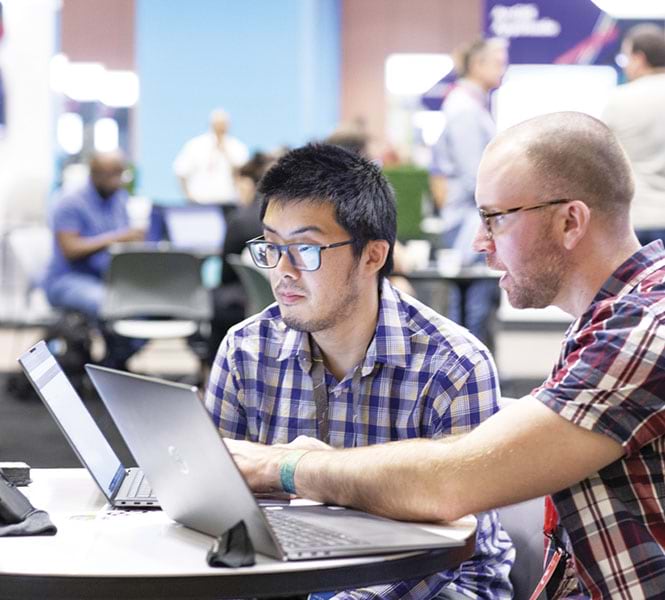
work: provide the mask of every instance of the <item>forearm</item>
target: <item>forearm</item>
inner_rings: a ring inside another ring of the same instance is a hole
[[[456,519],[466,514],[479,512],[555,492],[570,486],[594,474],[600,469],[623,456],[622,446],[607,436],[589,431],[568,422],[534,399],[525,398],[488,419],[469,434],[455,438],[450,443],[428,440],[416,440],[327,453],[313,452],[306,454],[297,465],[295,481],[298,494],[325,502],[353,506],[394,518],[430,521]]]
[[[127,240],[131,237],[138,237],[128,235],[131,230],[126,230],[122,231],[115,231],[89,237],[66,235],[61,234],[57,237],[64,256],[69,260],[73,261],[83,259],[100,251],[106,249],[114,243]]]
[[[446,451],[451,445],[432,440],[418,439],[383,445],[329,452],[311,452],[303,456],[297,465],[295,480],[298,495],[327,503],[356,507],[373,513],[404,520],[425,521],[451,520],[465,513],[458,507],[459,501],[450,495],[450,488],[444,485],[450,475],[443,474],[440,465],[445,464]]]

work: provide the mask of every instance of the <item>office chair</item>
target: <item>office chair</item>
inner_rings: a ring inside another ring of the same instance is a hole
[[[544,550],[545,539],[543,534],[545,497],[539,497],[497,509],[499,520],[512,539],[516,550],[515,562],[510,574],[510,578],[514,588],[514,599],[519,600],[528,600],[543,574]],[[499,407],[503,408],[520,400],[513,398],[502,397],[499,401]]]
[[[231,266],[237,274],[244,288],[247,298],[247,305],[245,313],[247,316],[256,314],[275,301],[269,281],[258,268],[253,265],[247,264],[239,255],[229,254],[225,259]]]
[[[212,317],[212,304],[209,292],[202,284],[200,259],[194,255],[186,252],[162,250],[132,250],[113,254],[107,277],[107,293],[100,316],[104,324],[113,332],[126,337],[148,339],[185,338],[201,331],[203,325],[207,325]]]
[[[3,319],[16,325],[45,325],[55,321],[58,312],[51,309],[40,286],[47,269],[52,253],[53,234],[46,224],[30,224],[14,227],[4,234],[8,255],[4,265],[9,275],[9,281],[3,282],[5,291],[10,292],[10,297],[5,299]]]

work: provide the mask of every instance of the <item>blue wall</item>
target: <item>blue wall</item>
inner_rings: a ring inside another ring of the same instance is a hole
[[[186,140],[206,130],[209,111],[219,105],[231,114],[231,133],[246,143],[252,150],[273,148],[279,145],[296,146],[327,135],[333,130],[339,118],[340,0],[137,0],[136,39],[138,71],[141,83],[141,96],[138,112],[136,148],[139,170],[139,192],[156,199],[173,200],[181,196],[171,165],[179,149]]]

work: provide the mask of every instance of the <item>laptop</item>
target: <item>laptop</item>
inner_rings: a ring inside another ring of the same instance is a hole
[[[195,387],[86,364],[87,372],[132,452],[152,483],[164,511],[174,520],[188,527],[217,537],[243,519],[256,551],[281,560],[302,560],[318,558],[347,557],[459,546],[465,543],[426,530],[414,524],[399,522],[336,506],[259,506],[199,397]]]
[[[81,462],[85,466],[108,501],[113,507],[134,508],[159,507],[158,502],[152,492],[143,472],[137,468],[126,468],[115,453],[83,403],[80,397],[48,348],[44,341],[40,341],[17,359],[26,375]]]
[[[166,231],[166,235],[174,249],[202,251],[213,253],[219,253],[223,245],[227,229],[225,217],[221,207],[217,205],[193,205],[164,206],[161,209]]]

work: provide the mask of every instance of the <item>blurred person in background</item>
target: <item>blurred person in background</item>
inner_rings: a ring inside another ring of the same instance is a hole
[[[54,235],[53,256],[43,284],[48,300],[53,307],[79,312],[95,322],[98,316],[106,293],[104,278],[111,262],[110,245],[122,242],[143,241],[145,233],[143,229],[131,228],[127,212],[128,194],[123,187],[123,176],[126,171],[126,160],[120,151],[93,154],[89,162],[89,176],[84,185],[74,188],[63,188],[54,203],[50,217]],[[108,352],[103,362],[108,366],[124,368],[128,358],[141,347],[143,343],[103,331]]]
[[[273,163],[276,158],[271,154],[257,151],[244,166],[239,169],[237,184],[241,204],[227,223],[227,231],[222,250],[222,270],[220,286],[213,290],[213,300],[214,312],[211,324],[211,334],[208,342],[209,352],[209,361],[212,362],[221,342],[229,327],[243,320],[246,316],[246,296],[243,286],[232,266],[225,261],[228,254],[241,255],[245,247],[245,242],[261,235],[263,230],[260,214],[261,205],[260,196],[257,191],[257,184],[263,175]]]
[[[634,171],[636,188],[631,211],[631,218],[639,240],[644,245],[659,238],[665,240],[665,119],[663,115],[665,104],[665,33],[661,27],[651,24],[636,25],[629,30],[623,40],[621,58],[622,66],[628,82],[618,87],[611,96],[602,118],[613,131],[626,151]]]
[[[215,203],[234,206],[238,201],[238,193],[235,182],[240,167],[247,162],[249,155],[246,145],[228,133],[230,126],[230,118],[223,109],[219,108],[212,111],[210,115],[210,131],[197,136],[186,142],[173,163],[173,169],[180,182],[183,193],[188,200],[200,203]]]
[[[445,128],[434,148],[430,173],[430,183],[433,200],[443,219],[443,247],[457,249],[461,254],[464,267],[483,260],[481,256],[474,254],[471,243],[479,222],[474,199],[478,166],[484,149],[497,132],[490,110],[490,92],[500,85],[508,64],[507,41],[497,38],[476,40],[456,53],[456,70],[460,78],[446,96],[442,108],[446,123]],[[492,322],[500,297],[497,283],[493,281],[479,281],[471,284],[466,295],[465,326],[492,350]],[[460,297],[457,288],[451,287],[448,316],[459,323],[461,317]]]

